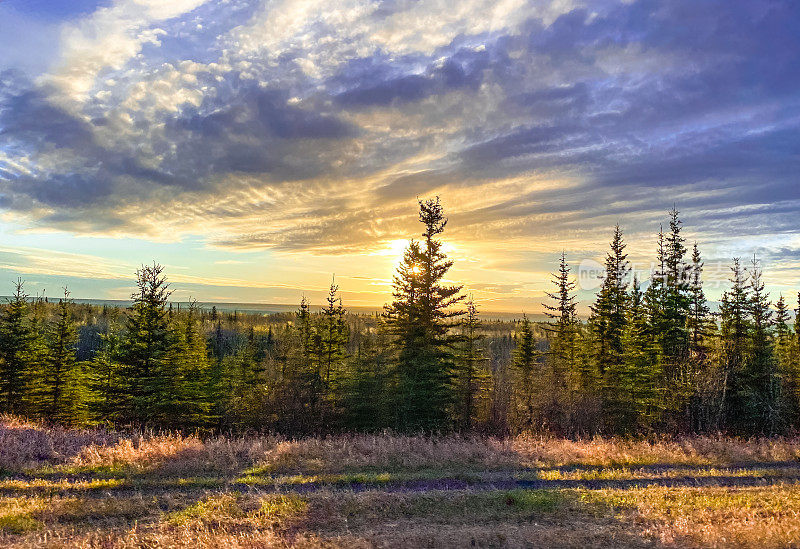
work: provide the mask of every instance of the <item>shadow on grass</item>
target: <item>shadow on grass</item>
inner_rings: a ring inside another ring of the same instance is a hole
[[[682,487],[746,487],[775,485],[800,482],[800,463],[779,461],[747,464],[725,467],[654,464],[622,468],[591,466],[572,466],[502,471],[452,471],[445,469],[428,469],[391,472],[355,472],[315,475],[257,475],[251,467],[237,471],[232,469],[216,475],[212,465],[197,464],[193,467],[176,467],[174,463],[181,463],[181,457],[176,455],[175,462],[145,470],[101,467],[76,470],[47,469],[28,474],[13,475],[0,481],[0,496],[12,496],[38,494],[80,494],[101,496],[116,493],[134,493],[157,494],[167,492],[189,492],[209,490],[237,490],[245,492],[282,493],[296,492],[302,494],[331,489],[357,492],[378,489],[388,492],[421,492],[435,490],[508,490],[517,488],[547,490],[570,489],[625,489],[649,486]],[[550,472],[578,474],[586,473],[588,478],[546,478]],[[593,478],[598,474],[605,474],[609,478]],[[646,476],[661,473],[672,476]],[[673,475],[677,470],[683,474]]]

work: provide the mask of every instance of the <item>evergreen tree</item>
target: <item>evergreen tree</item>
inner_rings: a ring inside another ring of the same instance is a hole
[[[439,198],[420,202],[419,220],[425,226],[423,246],[413,240],[407,250],[394,278],[394,302],[385,309],[386,320],[398,351],[398,358],[396,367],[398,428],[404,431],[437,430],[448,428],[454,393],[453,389],[454,361],[453,347],[457,339],[450,332],[454,320],[464,313],[455,308],[465,297],[460,294],[461,286],[444,285],[442,280],[453,264],[442,251],[442,241],[437,238],[443,232],[447,222]]]
[[[460,405],[459,421],[462,431],[472,431],[480,409],[479,401],[485,393],[490,377],[485,367],[487,360],[481,346],[484,336],[481,332],[481,322],[478,316],[478,311],[471,297],[467,303],[466,314],[462,322],[462,347],[458,362],[459,366]]]
[[[734,258],[732,267],[731,288],[723,294],[720,306],[722,355],[719,407],[717,415],[717,426],[735,426],[748,414],[747,403],[741,399],[747,389],[742,378],[742,372],[749,354],[749,336],[751,327],[749,315],[751,299],[746,278],[738,258]]]
[[[173,320],[173,342],[168,362],[174,368],[170,384],[173,388],[175,410],[180,419],[175,422],[178,426],[189,427],[199,427],[207,425],[212,421],[213,397],[209,392],[211,369],[208,359],[208,350],[205,336],[202,332],[197,304],[195,300],[190,299],[188,309],[185,314]]]
[[[556,304],[543,304],[546,316],[551,320],[551,325],[545,329],[552,335],[551,340],[550,352],[563,367],[563,371],[558,372],[560,377],[564,372],[572,369],[576,359],[576,340],[579,328],[576,309],[578,300],[574,294],[576,287],[576,282],[571,279],[570,268],[566,261],[566,255],[562,252],[557,273],[552,274],[552,281],[556,288],[555,292],[546,292],[546,295]]]
[[[691,275],[689,291],[690,295],[689,313],[687,321],[689,340],[689,349],[691,357],[700,365],[705,364],[709,353],[709,340],[713,334],[714,328],[714,321],[703,290],[702,276],[704,265],[696,242],[693,247]]]
[[[687,327],[689,342],[689,365],[691,398],[689,410],[691,428],[696,431],[705,431],[712,427],[714,422],[714,379],[715,372],[712,366],[712,354],[714,350],[716,323],[708,305],[703,288],[702,276],[704,265],[696,242],[693,247],[689,290],[690,296],[689,314],[687,320]]]
[[[795,338],[795,342],[800,349],[800,292],[798,292],[798,306],[795,310],[794,331]]]
[[[254,331],[251,327],[243,341],[239,341],[235,351],[223,359],[223,366],[225,382],[225,393],[228,401],[225,407],[227,412],[222,419],[240,428],[249,428],[258,427],[261,412],[260,408],[263,395],[261,393],[264,384],[263,371],[259,363],[258,348]],[[303,396],[295,400],[299,404],[304,403],[307,395],[303,394],[299,376],[292,379],[292,383],[296,383],[297,395]],[[302,416],[303,421],[310,419]]]
[[[780,295],[775,306],[774,331],[774,338],[775,358],[778,363],[779,376],[781,377],[784,386],[787,390],[785,396],[787,405],[797,403],[788,401],[790,390],[794,388],[797,380],[795,364],[796,348],[790,323],[790,313],[784,297]]]
[[[116,360],[120,355],[121,339],[118,334],[112,331],[100,334],[101,346],[92,361],[88,382],[91,396],[89,406],[96,421],[106,423],[114,423],[122,419],[123,407],[123,402],[125,398],[125,385],[122,378],[122,367]]]
[[[14,295],[8,301],[5,312],[0,320],[0,379],[0,397],[2,397],[2,411],[6,413],[20,414],[25,412],[24,406],[30,385],[30,381],[32,366],[35,360],[35,336],[31,328],[28,316],[28,296],[24,291],[24,282],[19,278],[15,285]]]
[[[321,407],[323,403],[323,382],[320,370],[320,361],[323,355],[322,339],[314,325],[308,300],[303,296],[287,341],[288,346],[285,363],[286,367],[281,376],[281,384],[284,395],[281,399],[283,407],[281,414],[281,421],[284,428],[307,434],[320,431],[321,423]]]
[[[638,280],[634,277],[623,337],[624,358],[621,364],[614,364],[607,369],[604,381],[604,413],[607,431],[617,434],[641,433],[652,428],[660,414],[660,398],[658,383],[661,372],[658,368],[658,354],[651,337],[644,297],[639,285]]]
[[[663,335],[666,330],[665,315],[665,307],[667,288],[666,280],[667,276],[667,250],[666,239],[662,226],[659,230],[657,244],[657,257],[655,270],[652,274],[649,285],[644,295],[644,301],[647,312],[649,325],[653,340],[659,346],[659,361],[663,360],[661,355],[663,347],[662,342]]]
[[[320,360],[321,374],[324,403],[322,425],[327,432],[331,429],[329,414],[336,406],[336,395],[340,389],[338,385],[343,371],[349,337],[346,319],[346,312],[338,295],[338,286],[332,281],[327,299],[327,304],[322,312],[321,324],[319,328],[321,348],[322,350]]]
[[[685,262],[686,249],[684,244],[685,240],[681,235],[682,224],[679,218],[679,212],[674,208],[670,212],[670,231],[666,239],[665,271],[664,276],[665,291],[663,304],[662,353],[665,364],[665,375],[681,384],[682,367],[688,359],[689,343],[687,328],[691,299],[690,267]]]
[[[789,326],[789,311],[784,298],[781,294],[775,305],[775,320],[774,318],[775,336],[776,342],[781,345],[786,344],[791,336],[791,329]]]
[[[595,358],[599,371],[602,375],[607,368],[621,367],[623,360],[623,346],[622,342],[627,316],[626,310],[628,298],[627,291],[630,269],[625,251],[625,245],[620,227],[616,225],[611,244],[611,249],[606,258],[605,267],[605,276],[595,303],[591,307],[592,315],[590,319],[595,341]]]
[[[558,271],[551,275],[555,291],[545,293],[554,304],[543,304],[546,316],[551,320],[545,328],[549,341],[548,361],[550,382],[549,397],[545,412],[551,426],[562,431],[566,428],[568,402],[571,396],[568,392],[568,377],[575,372],[578,357],[577,340],[579,326],[576,310],[577,305],[575,296],[576,282],[571,278],[570,269],[566,259],[566,255],[563,251],[559,260]]]
[[[126,321],[124,338],[118,360],[121,365],[121,378],[124,384],[122,408],[122,420],[143,426],[146,422],[166,419],[178,397],[169,386],[168,380],[174,373],[166,362],[173,344],[168,317],[167,301],[171,293],[161,265],[155,264],[137,269],[137,292],[132,295],[133,304]]]
[[[343,405],[344,413],[343,424],[345,428],[360,432],[378,431],[391,426],[391,417],[394,413],[390,391],[390,370],[392,359],[390,352],[390,342],[383,330],[370,331],[366,329],[356,331],[357,344],[351,362],[351,368],[347,377],[343,382]]]
[[[782,385],[774,352],[773,339],[772,313],[768,294],[765,291],[761,269],[755,256],[751,262],[750,277],[750,313],[752,324],[750,349],[751,353],[744,372],[743,398],[748,404],[746,409],[752,422],[752,431],[762,430],[767,434],[775,434],[781,427],[780,403]]]
[[[69,292],[65,288],[64,297],[59,300],[56,319],[51,328],[49,351],[43,378],[40,383],[43,391],[43,414],[51,421],[66,425],[72,425],[82,422],[85,398],[80,367],[76,361],[76,347],[78,338],[72,311],[72,303],[69,297]]]
[[[538,372],[540,354],[538,351],[531,324],[527,316],[523,315],[519,331],[516,336],[517,344],[514,356],[514,365],[519,374],[519,382],[517,386],[517,399],[521,405],[522,424],[528,429],[533,428],[536,414],[535,400],[536,392],[536,376]]]

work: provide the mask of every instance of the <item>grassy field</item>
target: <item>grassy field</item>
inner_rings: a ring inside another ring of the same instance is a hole
[[[7,418],[0,420],[0,547],[727,547],[800,547],[800,439],[739,440],[702,437],[652,442],[597,439],[578,441],[524,437],[505,439],[449,437],[345,436],[294,441],[273,437],[199,439],[174,435],[128,436],[111,432],[63,430]]]

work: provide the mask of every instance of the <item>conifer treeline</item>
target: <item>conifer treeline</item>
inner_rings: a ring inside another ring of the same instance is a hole
[[[458,286],[444,282],[452,263],[443,252],[441,236],[447,223],[439,198],[420,202],[421,240],[411,240],[393,280],[393,302],[379,315],[348,314],[333,282],[323,310],[314,314],[304,297],[297,313],[262,316],[202,310],[194,303],[181,310],[169,302],[171,291],[160,264],[140,268],[132,306],[126,310],[73,304],[67,291],[57,303],[27,297],[20,279],[0,318],[0,412],[27,415],[66,425],[105,423],[122,426],[218,430],[269,429],[293,435],[390,429],[406,432],[462,430],[504,434],[523,430],[548,431],[562,435],[726,432],[745,435],[786,433],[795,429],[800,411],[800,324],[781,295],[772,305],[755,258],[746,268],[736,258],[718,312],[712,312],[703,289],[703,263],[697,244],[688,250],[677,210],[669,213],[668,228],[656,237],[656,271],[644,282],[632,274],[621,227],[615,227],[602,281],[586,321],[577,316],[576,284],[565,254],[561,254],[545,307],[547,323],[480,321],[477,305]]]

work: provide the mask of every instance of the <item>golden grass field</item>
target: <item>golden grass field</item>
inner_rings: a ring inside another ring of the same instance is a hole
[[[80,431],[46,427],[11,418],[0,419],[0,547],[623,547],[800,547],[800,439],[760,439],[744,441],[720,437],[695,437],[676,440],[632,441],[599,438],[577,441],[524,436],[508,439],[472,437],[413,437],[390,435],[358,435],[299,440],[265,436],[201,440],[191,436],[147,434],[133,436],[96,430]]]

